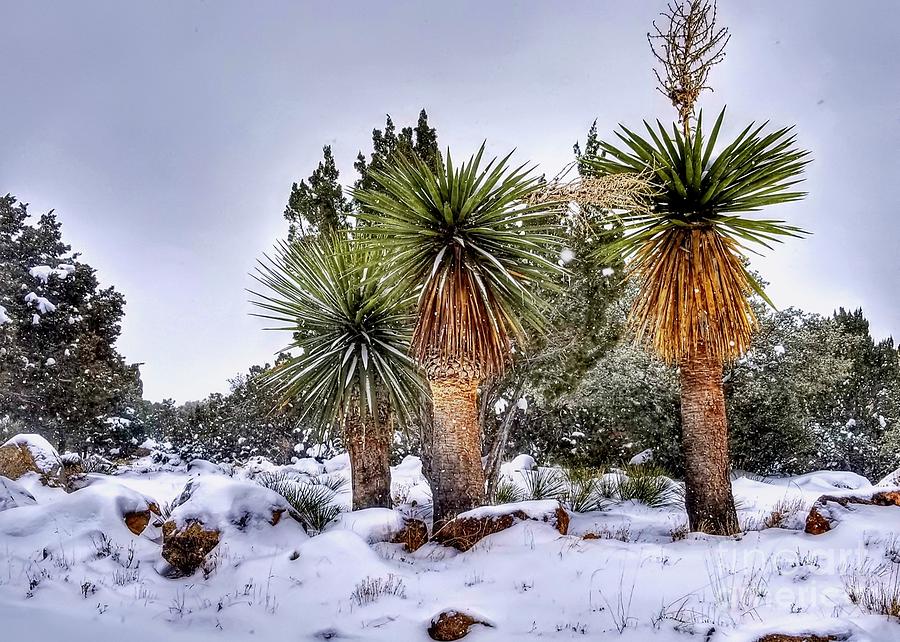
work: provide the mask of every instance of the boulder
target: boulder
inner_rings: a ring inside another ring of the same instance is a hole
[[[203,524],[197,521],[191,521],[180,527],[172,519],[164,523],[162,529],[163,534],[162,557],[173,567],[183,575],[191,575],[202,565],[206,555],[218,545],[220,538],[220,531],[207,529]]]
[[[57,452],[45,438],[35,434],[20,434],[5,442],[0,448],[0,475],[15,480],[28,473],[33,472],[39,474],[42,482],[46,485],[55,486],[62,486],[65,480],[63,464]]]
[[[556,500],[544,500],[542,501],[529,501],[477,508],[463,513],[448,522],[433,535],[433,541],[464,551],[471,549],[477,542],[487,536],[507,529],[519,522],[529,520],[546,522],[563,535],[568,533],[569,516]]]
[[[16,482],[0,475],[0,512],[17,507],[33,505],[37,503],[34,497],[26,489]]]
[[[392,543],[402,543],[408,552],[413,552],[417,550],[427,543],[429,535],[427,526],[424,521],[412,518],[406,518],[401,530],[397,532],[391,540]]]
[[[831,530],[849,513],[853,510],[853,505],[876,506],[900,506],[900,488],[875,492],[870,495],[823,495],[813,505],[807,517],[805,529],[806,533],[816,535],[822,534]]]
[[[470,627],[477,624],[492,627],[493,625],[461,611],[449,610],[440,613],[432,618],[430,625],[428,629],[428,633],[431,639],[443,642],[459,640],[466,636],[469,632]]]
[[[244,531],[259,526],[273,526],[278,524],[285,512],[289,511],[290,507],[285,499],[273,491],[252,481],[235,479],[223,476],[211,475],[191,479],[171,506],[171,518],[180,524],[191,522],[199,522],[208,529],[221,531],[228,530]]]

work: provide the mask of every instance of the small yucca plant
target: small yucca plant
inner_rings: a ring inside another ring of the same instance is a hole
[[[525,500],[525,492],[509,478],[502,477],[498,482],[494,492],[493,501],[494,505],[513,503]]]
[[[256,277],[266,291],[254,294],[254,303],[263,311],[257,315],[280,323],[273,329],[290,331],[292,354],[263,376],[263,383],[286,405],[299,405],[304,413],[314,416],[323,430],[335,422],[340,426],[351,460],[354,508],[390,507],[389,453],[395,413],[404,421],[425,393],[417,367],[409,355],[411,310],[415,293],[387,280],[384,274],[385,256],[354,241],[346,231],[279,244],[273,257],[260,263]]]
[[[335,502],[338,494],[346,485],[346,481],[335,476],[322,481],[312,478],[308,481],[301,481],[296,477],[281,473],[264,473],[256,478],[257,483],[281,495],[291,507],[290,515],[300,523],[309,534],[314,535],[321,533],[341,513],[341,508]]]
[[[523,471],[525,490],[526,497],[530,500],[561,499],[565,497],[567,490],[565,477],[559,470],[552,468],[543,468],[539,467],[532,470]]]

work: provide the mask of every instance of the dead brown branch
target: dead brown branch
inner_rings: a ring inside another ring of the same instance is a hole
[[[647,35],[651,50],[662,67],[653,69],[658,82],[658,90],[670,100],[677,111],[685,137],[690,133],[690,119],[694,112],[695,103],[703,89],[713,90],[707,84],[709,73],[712,67],[722,61],[730,35],[727,28],[716,26],[717,9],[715,0],[674,0],[661,15],[665,23],[661,26],[653,21],[654,32]]]
[[[651,212],[654,195],[658,192],[652,182],[650,173],[623,173],[606,175],[601,177],[585,176],[578,176],[573,179],[566,179],[574,165],[568,166],[553,179],[546,184],[545,189],[532,195],[530,203],[547,202],[573,203],[582,208],[586,206],[602,210],[617,211],[625,211],[631,214],[645,214]]]

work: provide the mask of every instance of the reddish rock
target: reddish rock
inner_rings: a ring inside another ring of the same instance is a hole
[[[133,534],[137,535],[141,535],[150,522],[152,515],[160,516],[161,514],[158,506],[155,502],[150,502],[145,510],[134,511],[123,514],[124,520],[126,525]]]
[[[819,498],[812,507],[806,521],[805,532],[814,535],[822,534],[833,529],[840,520],[840,510],[852,510],[852,505],[887,506],[900,506],[900,491],[896,490],[878,491],[870,496],[858,496],[848,495],[844,496],[824,495]]]
[[[501,514],[478,515],[478,509],[460,515],[448,522],[434,534],[432,539],[441,544],[453,547],[461,551],[466,551],[470,549],[479,541],[489,535],[508,529],[518,522],[529,520],[547,522],[563,535],[568,533],[569,517],[565,510],[560,506],[546,512],[539,517],[529,514],[523,509],[510,505],[510,512]]]
[[[141,535],[150,522],[151,514],[149,508],[148,510],[125,513],[124,518],[125,523],[128,528],[134,535]]]
[[[414,552],[423,546],[428,540],[428,526],[421,520],[409,518],[404,520],[404,527],[391,538],[391,543],[401,543],[405,545],[405,549],[409,552]]]
[[[202,564],[207,554],[219,544],[220,534],[218,530],[207,530],[202,523],[195,521],[191,522],[179,529],[174,521],[170,520],[164,523],[162,527],[163,536],[162,555],[165,560],[182,574],[189,575],[195,572]]]
[[[849,639],[849,635],[839,637],[831,635],[823,636],[811,634],[792,635],[778,634],[768,634],[758,639],[757,642],[838,642]]]
[[[429,627],[428,632],[431,639],[443,642],[453,641],[461,639],[467,635],[471,626],[478,624],[491,627],[492,625],[465,613],[451,610],[443,612],[433,618]]]
[[[806,521],[805,530],[806,533],[814,535],[819,535],[824,533],[830,531],[832,527],[829,519],[822,515],[814,505],[811,509]]]

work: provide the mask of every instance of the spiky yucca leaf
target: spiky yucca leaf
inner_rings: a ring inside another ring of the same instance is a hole
[[[770,205],[800,200],[806,193],[793,190],[809,160],[807,151],[797,149],[790,127],[766,133],[766,125],[750,125],[716,155],[715,148],[724,116],[724,108],[706,141],[700,112],[696,132],[686,139],[675,124],[670,134],[658,120],[655,128],[645,122],[649,140],[623,127],[617,135],[625,147],[600,142],[604,156],[581,161],[587,173],[598,177],[626,174],[651,176],[652,189],[646,195],[646,207],[618,216],[624,235],[605,250],[632,259],[628,269],[641,286],[630,318],[638,340],[649,340],[666,362],[678,363],[702,347],[711,356],[723,360],[741,355],[747,348],[757,321],[746,299],[754,291],[772,306],[762,287],[746,269],[744,254],[752,244],[771,248],[770,243],[806,232],[781,220],[751,218],[745,215]]]
[[[325,422],[342,419],[351,406],[358,407],[362,415],[375,412],[378,390],[383,391],[401,416],[416,403],[423,388],[415,365],[409,356],[409,313],[414,299],[410,294],[387,282],[378,271],[384,257],[361,247],[342,233],[278,244],[274,257],[260,261],[255,279],[267,288],[265,293],[253,292],[253,303],[263,310],[258,316],[284,324],[271,329],[291,331],[293,338],[289,348],[300,351],[272,369],[264,380],[284,403],[299,402],[305,411]]]
[[[366,231],[375,245],[389,253],[392,267],[391,278],[410,288],[419,288],[418,314],[412,340],[413,352],[431,372],[450,369],[479,378],[503,371],[513,340],[523,340],[526,327],[542,325],[541,302],[536,292],[537,286],[549,285],[548,275],[560,270],[553,259],[560,240],[552,234],[551,215],[559,205],[555,203],[525,204],[542,183],[525,165],[510,169],[508,156],[482,165],[483,145],[476,155],[455,168],[448,150],[445,164],[437,173],[419,159],[399,157],[387,171],[370,173],[380,189],[356,191],[353,196],[367,207],[360,217],[367,223]]]

